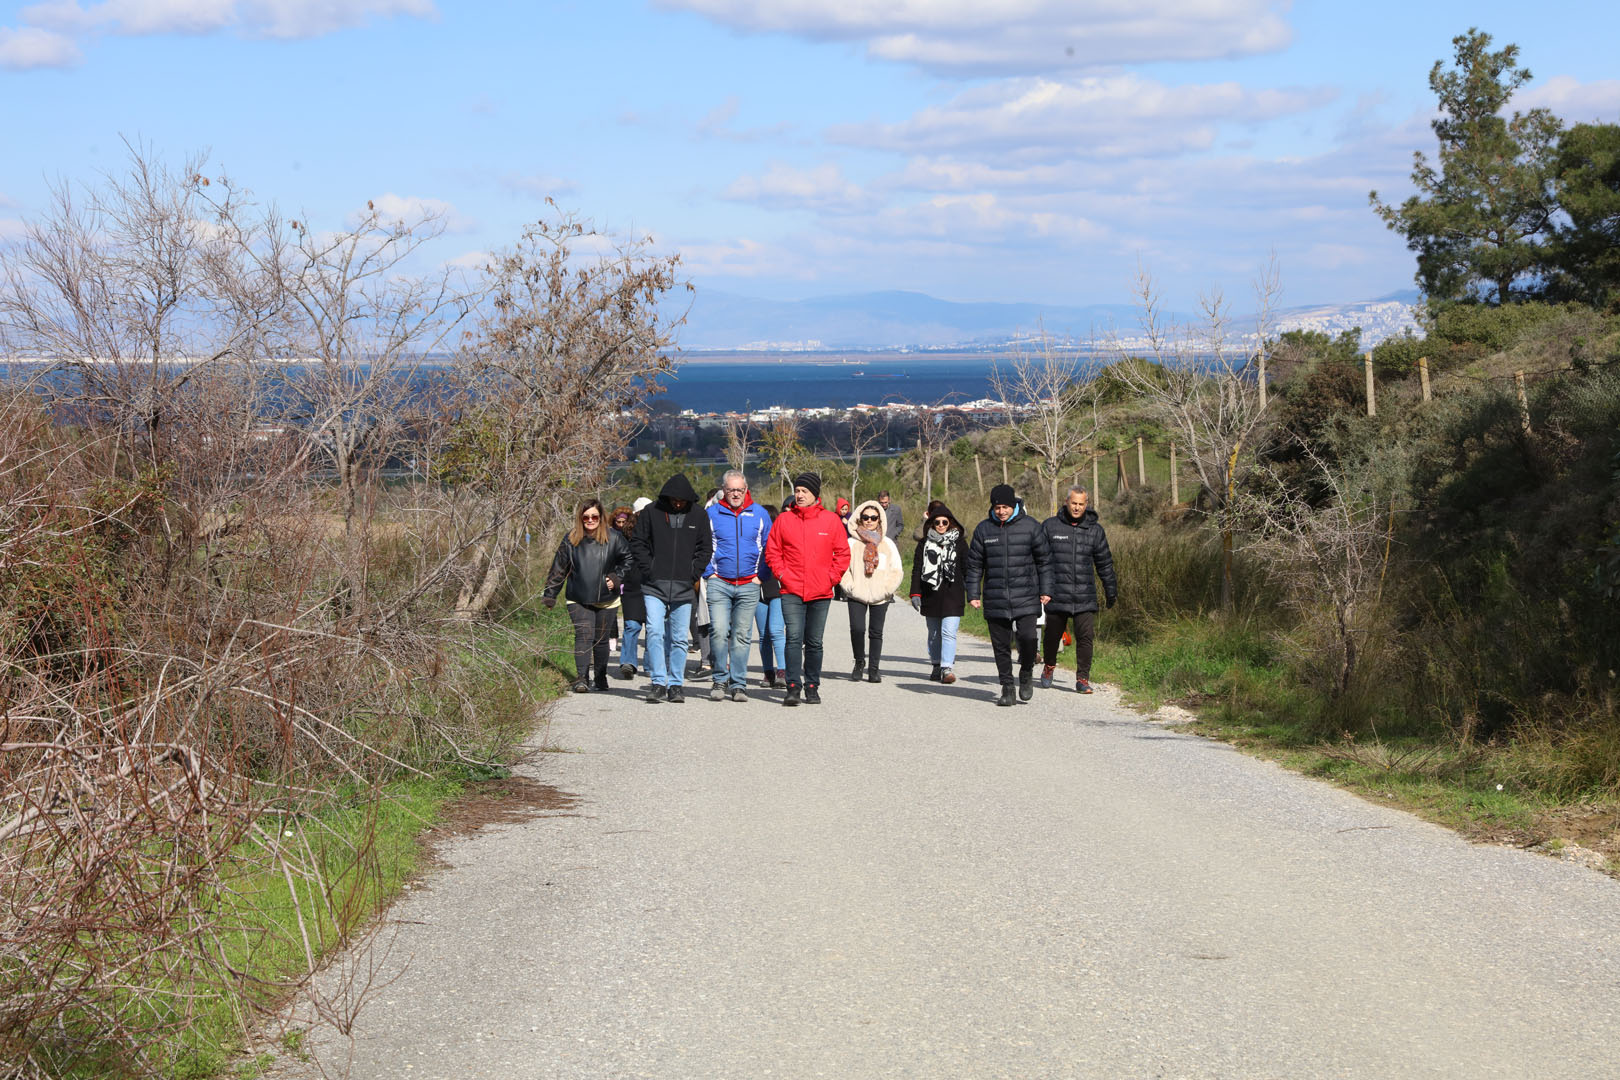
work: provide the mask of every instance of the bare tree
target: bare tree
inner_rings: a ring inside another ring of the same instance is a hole
[[[1240,480],[1253,469],[1267,411],[1258,381],[1262,352],[1273,336],[1269,319],[1280,290],[1275,259],[1254,284],[1258,303],[1257,327],[1249,341],[1233,341],[1229,307],[1219,291],[1202,296],[1203,319],[1199,326],[1168,324],[1162,314],[1160,297],[1147,271],[1138,273],[1136,291],[1141,309],[1141,327],[1149,363],[1144,363],[1116,336],[1112,345],[1119,361],[1111,366],[1110,375],[1147,402],[1169,428],[1178,433],[1212,508],[1212,519],[1222,538],[1221,609],[1229,612],[1233,605],[1232,563],[1239,516],[1236,501]]]
[[[731,416],[727,421],[727,459],[730,467],[738,471],[745,471],[752,437],[754,433],[752,422],[746,417]]]
[[[1392,509],[1383,480],[1385,465],[1371,460],[1324,453],[1304,440],[1298,440],[1311,468],[1312,496],[1288,484],[1280,474],[1268,470],[1269,484],[1262,490],[1247,493],[1241,500],[1241,510],[1255,519],[1254,544],[1267,557],[1267,571],[1286,585],[1293,604],[1308,614],[1325,610],[1330,622],[1332,694],[1337,698],[1348,689],[1355,675],[1373,603],[1383,581],[1392,544]]]
[[[851,410],[848,416],[848,429],[850,445],[850,460],[852,471],[849,497],[852,506],[858,503],[857,495],[863,461],[872,451],[880,446],[885,436],[886,419],[879,410],[857,408]]]
[[[657,375],[669,369],[675,322],[659,314],[658,299],[677,284],[678,257],[652,257],[648,241],[623,243],[594,259],[575,256],[577,246],[608,241],[576,220],[566,217],[530,226],[515,249],[497,256],[489,266],[490,290],[461,361],[468,379],[470,407],[443,458],[441,477],[453,482],[463,506],[444,566],[455,566],[461,582],[454,610],[464,620],[487,610],[525,528],[536,515],[547,525],[558,520],[557,503],[566,493],[599,485],[607,464],[621,456]]]
[[[1053,514],[1060,502],[1059,487],[1084,455],[1085,446],[1095,439],[1100,426],[1095,388],[1095,373],[1086,371],[1077,355],[1058,350],[1042,327],[1036,352],[1019,351],[1005,366],[999,361],[992,367],[991,384],[998,398],[1008,406],[1007,423],[1015,444],[1036,455],[1039,472],[1047,488]]]
[[[781,413],[776,416],[762,434],[760,448],[762,463],[777,481],[783,494],[784,504],[790,491],[794,470],[808,458],[809,454],[801,439],[798,419],[795,414]]]

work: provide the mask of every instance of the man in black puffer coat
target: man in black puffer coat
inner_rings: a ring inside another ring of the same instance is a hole
[[[1012,487],[1004,484],[991,489],[991,515],[977,525],[968,552],[963,586],[970,603],[983,611],[988,625],[1002,690],[997,705],[1008,706],[1015,704],[1011,655],[1012,638],[1018,641],[1020,676],[1017,698],[1027,701],[1033,696],[1036,647],[1036,624],[1042,605],[1049,601],[1053,586],[1049,543],[1041,526],[1026,514]]]
[[[1081,693],[1092,693],[1089,677],[1092,658],[1096,615],[1099,609],[1096,579],[1101,577],[1108,609],[1115,605],[1119,589],[1106,536],[1095,510],[1088,507],[1089,495],[1084,487],[1073,487],[1069,492],[1064,507],[1041,525],[1054,559],[1053,589],[1047,606],[1043,642],[1043,670],[1039,685],[1050,688],[1065,626],[1072,622],[1076,652],[1077,690]]]

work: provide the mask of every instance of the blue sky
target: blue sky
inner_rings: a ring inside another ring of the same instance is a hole
[[[1412,257],[1367,209],[1367,190],[1404,197],[1413,150],[1432,148],[1427,70],[1470,25],[1517,45],[1536,78],[1515,104],[1546,104],[1566,118],[1620,122],[1620,3],[1282,3],[1259,0],[635,0],[518,5],[397,0],[48,0],[0,4],[0,242],[44,208],[49,182],[89,180],[125,161],[124,139],[143,141],[171,161],[198,151],[260,196],[315,224],[338,225],[359,205],[439,206],[449,226],[431,257],[466,263],[514,241],[522,225],[545,214],[544,196],[612,231],[650,235],[700,286],[780,299],[897,288],[953,299],[1075,304],[1128,302],[1138,263],[1150,270],[1172,305],[1190,308],[1201,289],[1242,296],[1272,250],[1278,255],[1286,304],[1356,301],[1411,287]]]

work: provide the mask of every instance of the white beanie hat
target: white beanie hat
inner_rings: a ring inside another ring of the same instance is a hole
[[[635,512],[639,513],[652,504],[653,499],[643,496],[634,500],[632,506]]]

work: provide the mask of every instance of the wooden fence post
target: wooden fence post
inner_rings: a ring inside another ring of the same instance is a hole
[[[1001,460],[1003,480],[1003,485],[1010,485],[1010,478],[1008,461],[1004,456]]]
[[[1267,363],[1268,354],[1267,349],[1262,347],[1258,354],[1258,385],[1260,406],[1263,411],[1268,405]]]
[[[1525,374],[1522,370],[1514,372],[1514,378],[1520,411],[1522,429],[1525,435],[1530,435],[1532,431],[1530,414],[1527,397],[1525,378]]]
[[[1100,501],[1100,489],[1099,472],[1100,452],[1093,451],[1091,459],[1091,492],[1093,501]]]
[[[974,464],[978,491],[981,502],[985,494],[985,488],[983,482],[980,455],[974,454]]]
[[[1146,487],[1147,485],[1145,470],[1144,439],[1139,435],[1136,439],[1136,452],[1138,467],[1138,480],[1139,486]]]
[[[1173,439],[1170,444],[1170,481],[1172,505],[1179,505],[1179,479],[1177,473],[1177,449],[1176,444]]]
[[[1366,405],[1366,416],[1371,417],[1376,417],[1376,410],[1374,380],[1371,351],[1364,354]]]
[[[1116,451],[1117,478],[1116,491],[1116,497],[1129,491],[1129,482],[1125,459],[1125,451],[1122,447]]]
[[[1428,403],[1431,399],[1431,387],[1427,356],[1419,357],[1418,364],[1420,378],[1422,402]]]
[[[943,498],[947,501],[950,497],[950,457],[947,455],[944,460],[943,467]]]

